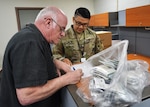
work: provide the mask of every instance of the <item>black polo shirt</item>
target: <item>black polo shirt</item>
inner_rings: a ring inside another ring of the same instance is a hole
[[[50,46],[41,33],[36,27],[34,24],[30,24],[19,32],[14,35],[9,42],[6,48],[4,57],[3,66],[0,94],[0,106],[3,107],[22,107],[19,102],[16,95],[16,88],[20,88],[36,86],[42,85],[46,83],[47,81],[56,77],[56,71],[55,66],[53,62]],[[55,92],[57,93],[44,100],[33,104],[26,107],[58,107],[60,103],[59,101],[60,95],[59,97],[59,92]]]

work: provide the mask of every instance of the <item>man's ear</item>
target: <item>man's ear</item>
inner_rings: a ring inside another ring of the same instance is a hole
[[[49,28],[52,23],[52,19],[51,18],[47,18],[45,23],[48,28]]]
[[[50,24],[52,23],[52,19],[50,18],[48,18],[47,23]]]

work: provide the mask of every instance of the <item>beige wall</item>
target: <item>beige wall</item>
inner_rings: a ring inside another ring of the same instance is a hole
[[[1,36],[0,43],[0,69],[2,65],[2,61],[5,48],[9,40],[12,36],[13,35],[18,31],[16,18],[15,7],[44,7],[49,5],[50,6],[56,6],[60,8],[65,12],[68,17],[68,22],[67,29],[72,23],[72,17],[74,13],[75,9],[81,6],[87,7],[91,12],[92,14],[94,10],[93,4],[93,0],[1,0],[0,3],[0,27],[0,38]]]
[[[95,14],[107,12],[112,12],[116,11],[125,10],[126,8],[130,8],[140,6],[146,5],[150,4],[150,0],[94,0],[94,12]]]

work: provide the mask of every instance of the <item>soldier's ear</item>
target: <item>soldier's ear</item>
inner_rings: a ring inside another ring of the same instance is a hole
[[[72,21],[74,22],[74,17],[72,17]]]

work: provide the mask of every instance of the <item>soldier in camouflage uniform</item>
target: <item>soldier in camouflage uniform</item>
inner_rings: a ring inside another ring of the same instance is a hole
[[[73,24],[65,33],[65,37],[63,37],[57,45],[54,45],[53,50],[53,57],[57,59],[61,60],[69,64],[70,65],[77,63],[83,62],[91,56],[103,50],[104,48],[104,47],[100,39],[96,34],[94,31],[89,28],[88,29],[88,24],[90,20],[90,13],[88,9],[84,8],[81,7],[81,8],[76,9],[73,19]]]

